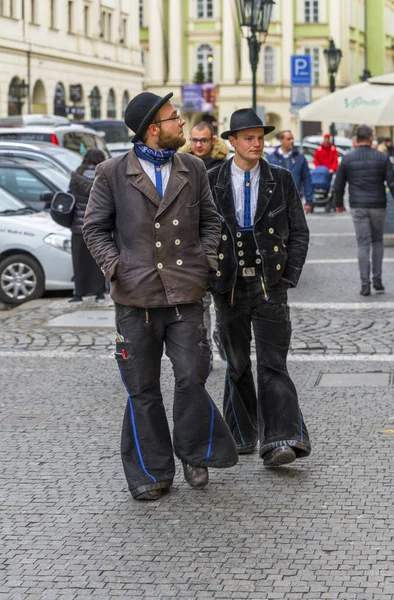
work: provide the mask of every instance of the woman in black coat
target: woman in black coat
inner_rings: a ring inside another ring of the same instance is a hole
[[[68,302],[82,302],[85,295],[95,295],[97,303],[104,300],[105,284],[105,278],[87,248],[82,235],[82,226],[91,188],[93,183],[96,165],[102,162],[106,158],[103,152],[98,149],[89,149],[85,155],[83,161],[76,171],[72,173],[69,191],[76,199],[73,221],[71,228],[72,234],[72,256],[74,272],[74,295]]]

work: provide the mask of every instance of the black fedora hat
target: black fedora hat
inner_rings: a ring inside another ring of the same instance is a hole
[[[124,119],[125,123],[135,134],[131,141],[135,142],[138,141],[145,132],[159,110],[173,95],[173,93],[168,94],[162,98],[159,96],[150,92],[142,92],[133,98],[126,107]]]
[[[228,139],[229,136],[238,131],[254,128],[260,128],[260,127],[264,129],[264,135],[265,135],[273,131],[276,128],[272,126],[265,126],[260,118],[252,108],[246,108],[237,110],[231,115],[230,122],[230,129],[222,133],[221,136],[224,139]]]

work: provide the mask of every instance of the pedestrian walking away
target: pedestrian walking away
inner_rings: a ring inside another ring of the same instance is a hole
[[[181,151],[187,152],[202,159],[207,170],[222,164],[227,160],[228,154],[228,149],[226,143],[214,134],[214,130],[211,124],[204,121],[199,122],[191,129],[189,143],[184,146]],[[211,369],[213,368],[212,337],[222,359],[225,360],[225,357],[216,328],[212,335],[210,308],[212,301],[211,293],[207,292],[203,300],[204,306],[204,325],[207,330],[207,338],[211,348]]]
[[[268,162],[273,165],[281,166],[287,169],[292,173],[296,186],[301,197],[305,195],[305,212],[313,212],[313,193],[310,170],[305,157],[297,148],[294,148],[294,137],[290,129],[279,133],[280,146],[272,153],[268,157]]]
[[[394,198],[394,179],[393,168],[388,153],[378,152],[372,148],[373,136],[373,129],[366,125],[361,125],[356,129],[357,141],[357,147],[343,157],[336,177],[335,186],[336,208],[337,212],[345,212],[343,201],[346,183],[349,183],[349,203],[357,240],[358,252],[358,261],[361,283],[360,295],[365,296],[371,296],[371,270],[372,272],[372,284],[376,293],[384,293],[385,289],[382,280],[382,269],[384,249],[383,238],[387,200],[385,182]]]
[[[122,461],[129,489],[133,497],[139,500],[156,500],[172,485],[175,472],[174,453],[182,461],[185,478],[191,487],[201,488],[208,484],[208,467],[230,467],[237,462],[237,450],[229,429],[205,388],[209,370],[209,347],[203,322],[203,303],[209,271],[217,271],[217,247],[220,236],[220,219],[212,199],[206,170],[202,161],[190,155],[175,152],[186,142],[183,133],[184,121],[171,101],[172,92],[162,98],[153,93],[143,92],[130,101],[125,112],[125,123],[134,133],[134,147],[129,153],[109,160],[98,167],[85,218],[84,236],[91,253],[111,283],[111,295],[115,302],[117,332],[116,357],[128,398],[124,416],[121,445]],[[172,440],[160,389],[160,368],[164,344],[173,367],[175,379]]]
[[[309,455],[311,448],[308,433],[298,402],[297,392],[287,370],[287,358],[291,334],[291,325],[287,300],[287,289],[297,285],[307,254],[309,235],[301,200],[292,176],[288,170],[269,164],[261,158],[264,145],[264,136],[275,128],[265,126],[253,109],[238,109],[230,118],[230,129],[221,135],[229,140],[235,151],[235,157],[208,172],[216,206],[222,218],[221,240],[219,247],[219,269],[210,275],[210,287],[214,297],[219,335],[227,358],[227,369],[224,394],[224,415],[236,442],[239,454],[253,453],[259,438],[259,454],[267,467],[276,467]],[[251,327],[253,327],[256,347],[257,393],[252,373],[251,356]]]
[[[95,174],[95,170],[96,166],[106,159],[105,155],[100,149],[89,149],[86,154],[80,166],[76,171],[72,173],[69,190],[75,198],[75,205],[71,227],[72,235],[72,256],[74,275],[74,295],[68,302],[83,302],[83,296],[94,295],[97,302],[102,302],[105,298],[104,294],[105,290],[105,278],[86,246],[82,233],[83,222],[86,209]]]

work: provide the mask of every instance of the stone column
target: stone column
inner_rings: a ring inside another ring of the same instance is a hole
[[[232,3],[228,5],[223,6],[222,23],[222,83],[229,84],[235,84],[236,76],[236,39],[235,30],[236,22],[234,12],[234,4]]]
[[[149,13],[149,67],[150,79],[149,84],[150,86],[159,85],[163,85],[164,79],[164,42],[163,19],[163,0],[150,0]]]
[[[252,72],[250,64],[249,55],[249,49],[248,42],[246,38],[242,37],[241,40],[241,81],[243,82],[250,83],[252,79]]]
[[[182,39],[182,35],[183,31],[182,26],[182,0],[169,0],[169,11],[170,17],[168,43],[169,41],[169,64],[168,85],[181,85],[183,80],[183,64],[182,60],[183,56]]]
[[[281,43],[282,51],[281,79],[284,86],[290,86],[290,64],[291,56],[294,52],[294,44],[293,37],[294,25],[293,2],[286,4],[286,6],[282,5],[281,21],[282,35]]]

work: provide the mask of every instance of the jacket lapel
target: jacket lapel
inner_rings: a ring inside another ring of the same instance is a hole
[[[161,198],[156,188],[143,169],[133,149],[129,152],[127,164],[126,174],[132,176],[132,185],[157,206],[159,206],[161,202]]]
[[[273,178],[272,173],[267,162],[261,159],[260,169],[260,173],[259,188],[257,205],[254,223],[255,224],[262,218],[271,200],[277,185]]]
[[[159,216],[178,196],[183,188],[187,183],[189,170],[183,163],[180,157],[176,154],[172,158],[171,174],[164,195],[160,202],[157,216]]]
[[[218,178],[214,186],[214,193],[219,212],[229,227],[230,231],[235,232],[237,225],[236,220],[235,205],[233,195],[231,175],[231,169],[232,159],[230,159],[222,166],[219,172]]]

